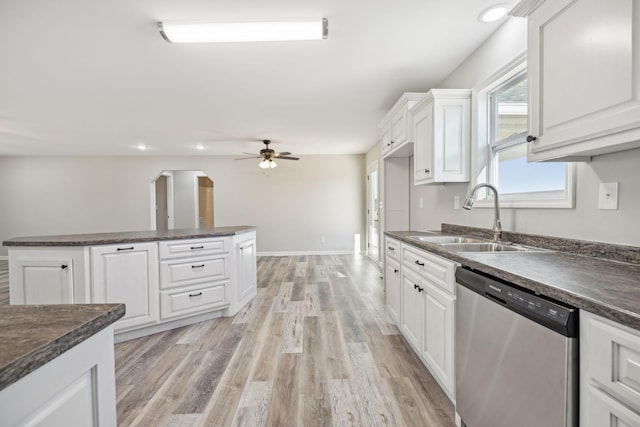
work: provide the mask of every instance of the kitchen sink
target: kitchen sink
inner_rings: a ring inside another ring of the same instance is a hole
[[[455,244],[480,243],[485,241],[479,239],[457,236],[411,236],[409,237],[415,239],[429,243],[440,244],[447,244],[451,243]]]
[[[477,242],[475,243],[444,243],[438,244],[445,249],[452,252],[520,252],[543,251],[545,250],[543,249],[506,243],[484,242]]]

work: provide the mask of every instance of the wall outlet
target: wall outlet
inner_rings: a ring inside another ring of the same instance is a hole
[[[618,210],[618,182],[612,182],[610,183],[600,183],[599,190],[599,201],[598,205],[601,210]]]
[[[460,210],[460,196],[456,196],[458,195],[454,196],[454,209],[458,210],[459,208]]]

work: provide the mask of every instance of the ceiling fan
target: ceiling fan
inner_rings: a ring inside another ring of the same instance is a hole
[[[265,144],[265,148],[261,149],[258,156],[256,156],[251,153],[243,153],[246,154],[251,155],[251,157],[245,157],[234,159],[237,160],[253,159],[257,158],[263,160],[259,163],[259,167],[266,169],[271,168],[275,168],[277,165],[273,159],[298,160],[300,159],[297,157],[292,157],[290,152],[276,152],[269,147],[271,140],[266,139],[261,141]]]

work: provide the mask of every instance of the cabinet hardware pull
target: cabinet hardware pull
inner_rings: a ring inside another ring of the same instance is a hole
[[[198,293],[189,294],[189,297],[194,297],[203,295],[202,294],[202,292],[196,292]]]
[[[241,251],[244,250],[244,247],[239,247],[239,248]]]
[[[528,135],[526,139],[527,142],[532,142],[537,140],[537,137],[536,137],[532,135]]]
[[[394,274],[397,274],[399,270],[398,269],[394,269]]]
[[[61,265],[61,269],[63,269],[63,270],[68,268],[68,266],[66,265]]]
[[[425,169],[424,171],[427,175],[428,173],[429,175],[430,171],[429,169]]]
[[[191,250],[204,249],[204,246],[191,246],[190,250],[191,248]]]
[[[425,291],[424,290],[424,288],[420,287],[418,287],[418,291],[421,292]]]
[[[202,265],[194,265],[190,266],[193,268],[191,269],[200,268],[206,267],[205,266],[205,264],[200,264]]]
[[[395,248],[390,246],[389,245],[388,250],[393,251],[395,251]]]
[[[132,247],[118,248],[117,247],[117,251],[123,251],[132,250],[134,249],[133,245]]]
[[[425,265],[424,263],[419,261],[420,260],[416,260],[415,263],[416,264],[420,266],[424,266]]]
[[[394,141],[390,141],[390,144],[394,144],[395,142]]]
[[[414,289],[418,289],[420,287],[416,284],[414,284]]]

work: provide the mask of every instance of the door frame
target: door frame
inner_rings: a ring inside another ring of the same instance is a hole
[[[380,254],[380,234],[381,230],[380,221],[380,178],[379,161],[375,160],[368,165],[367,164],[366,175],[366,243],[365,252],[368,257],[378,264],[382,266]],[[371,190],[372,186],[371,176],[375,172],[377,192],[378,196],[378,227],[377,256],[371,254],[370,249],[372,241],[371,230],[370,223],[371,225],[373,212],[371,210],[372,202],[372,194]]]

